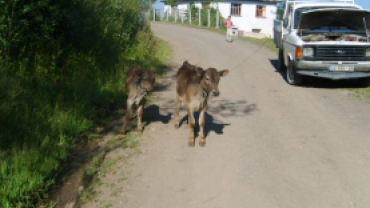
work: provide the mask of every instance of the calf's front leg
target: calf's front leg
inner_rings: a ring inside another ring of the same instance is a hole
[[[199,145],[203,147],[206,145],[205,135],[204,134],[204,130],[206,119],[205,120],[206,115],[206,111],[207,110],[203,109],[200,111],[199,120],[199,125],[200,129],[199,134]]]
[[[140,105],[139,106],[137,110],[137,131],[142,132],[143,130],[142,120],[143,112],[144,105],[142,104]]]

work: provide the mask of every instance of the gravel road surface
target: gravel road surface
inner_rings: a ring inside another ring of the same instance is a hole
[[[139,152],[123,160],[124,150],[117,149],[108,154],[106,160],[115,161],[110,170],[100,177],[103,184],[95,188],[97,193],[96,198],[87,203],[82,207],[91,208],[97,207],[160,208],[362,208],[370,207],[370,104],[358,99],[347,90],[339,89],[340,84],[313,84],[302,87],[295,87],[288,85],[281,74],[275,70],[277,54],[266,49],[240,40],[227,44],[224,35],[202,29],[198,29],[158,22],[151,25],[155,35],[170,43],[174,53],[169,72],[160,80],[161,85],[154,94],[156,98],[147,108],[145,117],[149,122],[140,138]],[[191,148],[187,146],[188,128],[185,109],[179,112],[184,121],[179,129],[175,129],[172,118],[174,114],[175,85],[176,71],[185,60],[205,68],[229,69],[230,73],[219,82],[220,97],[211,97],[206,121],[207,143],[206,147],[200,147],[197,142],[195,148]]]

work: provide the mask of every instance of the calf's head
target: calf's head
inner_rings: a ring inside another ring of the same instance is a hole
[[[227,69],[219,71],[217,69],[213,68],[209,68],[205,70],[204,70],[201,68],[196,68],[196,72],[198,76],[202,77],[202,86],[205,91],[207,91],[208,94],[211,94],[215,96],[218,96],[220,92],[219,93],[218,85],[221,77],[222,77],[226,76],[229,72],[229,70]]]

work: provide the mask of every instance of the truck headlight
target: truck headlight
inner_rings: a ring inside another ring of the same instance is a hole
[[[366,51],[366,55],[365,53],[366,57],[369,57],[370,55],[370,48],[367,48]]]
[[[303,56],[308,57],[313,57],[314,55],[314,49],[312,48],[303,48]],[[369,51],[370,53],[370,50]]]

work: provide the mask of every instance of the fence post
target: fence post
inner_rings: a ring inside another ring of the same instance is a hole
[[[199,27],[201,24],[201,7],[199,7]]]
[[[184,12],[182,10],[181,15],[181,21],[183,24],[184,18]]]
[[[155,15],[155,9],[153,9],[153,21],[155,21],[156,20]]]
[[[219,29],[219,11],[217,8],[216,13],[216,29]]]
[[[191,24],[192,23],[192,19],[190,18],[192,18],[191,11],[191,6],[189,6],[188,14],[189,18],[189,23]]]
[[[175,22],[177,22],[177,16],[178,10],[175,10]]]
[[[209,28],[211,24],[210,15],[210,9],[208,9],[208,26]]]
[[[166,18],[168,22],[169,20],[169,11],[167,9],[166,16],[167,14]]]

